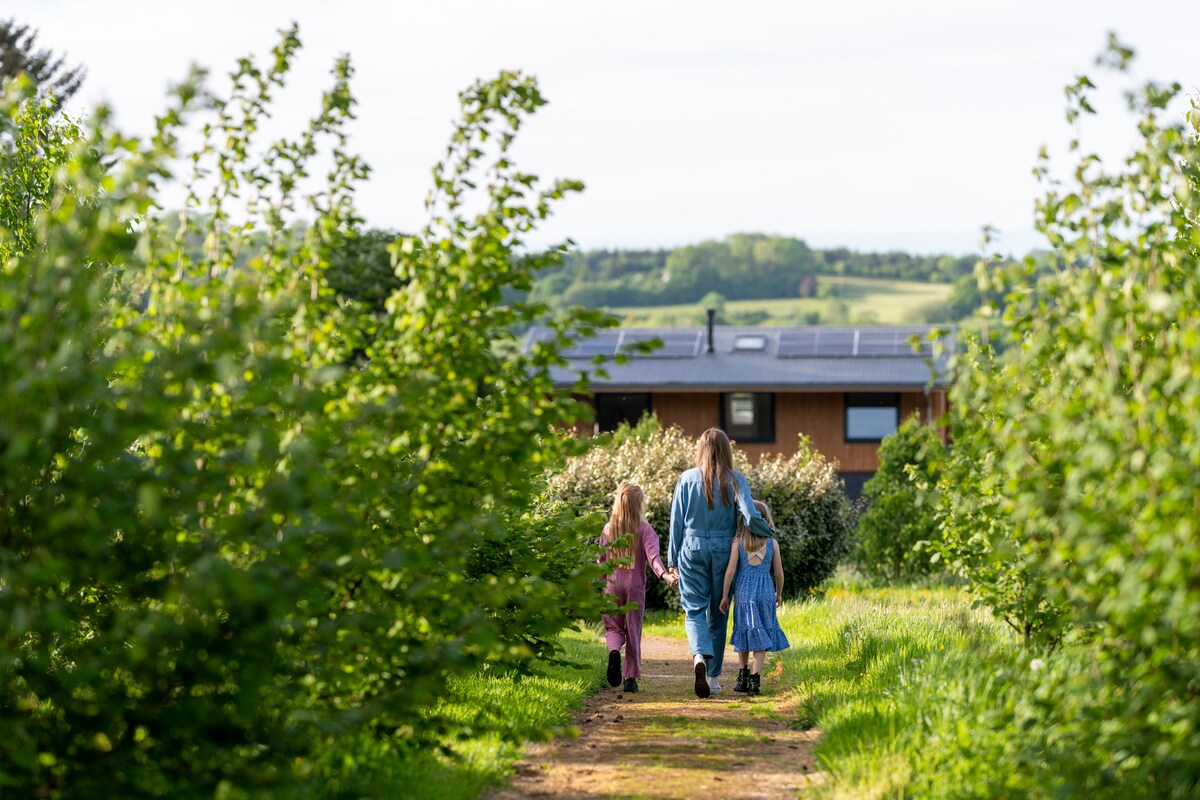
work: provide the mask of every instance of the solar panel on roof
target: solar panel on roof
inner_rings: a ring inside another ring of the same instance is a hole
[[[879,331],[863,330],[860,335],[858,354],[867,356],[876,355],[899,357],[924,357],[932,353],[932,345],[922,330],[895,329],[891,331]],[[918,346],[914,348],[912,341],[914,334],[918,339]]]
[[[854,350],[854,330],[844,330],[818,329],[814,330],[787,332],[781,333],[777,355],[783,357],[819,357],[843,355],[852,355]]]
[[[816,355],[817,331],[808,330],[804,331],[788,331],[780,333],[777,351],[778,357],[800,357]]]
[[[576,342],[573,346],[564,351],[563,355],[567,358],[592,358],[598,355],[608,357],[615,356],[620,338],[620,333],[610,331],[600,333],[593,337]]]
[[[629,352],[629,345],[650,341],[657,339],[662,341],[662,346],[647,354],[629,353],[633,356],[643,358],[688,358],[693,357],[698,353],[699,332],[691,331],[665,331],[657,333],[631,333],[627,332],[622,344],[622,352]]]
[[[857,330],[849,329],[841,329],[831,330],[827,329],[820,332],[816,348],[816,355],[821,357],[844,356],[854,355],[856,351],[857,335]]]
[[[824,329],[787,331],[780,334],[777,355],[784,358],[819,357],[886,356],[897,357],[919,355],[913,351],[909,343],[910,331],[898,329]]]
[[[894,330],[859,330],[856,354],[862,356],[894,356],[907,355],[909,349],[904,337],[898,332]]]

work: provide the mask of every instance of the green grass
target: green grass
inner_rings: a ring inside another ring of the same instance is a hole
[[[1084,633],[1077,646],[1065,645],[1050,655],[1021,646],[1013,633],[984,610],[974,608],[964,589],[940,585],[874,589],[852,571],[842,571],[822,599],[804,603],[786,602],[779,615],[792,647],[769,661],[763,677],[764,702],[754,707],[799,729],[818,731],[815,757],[825,775],[809,796],[822,800],[925,798],[945,800],[976,798],[1056,800],[1060,798],[1196,797],[1196,786],[1151,788],[1122,771],[1137,768],[1136,750],[1110,752],[1094,742],[1098,724],[1119,735],[1125,724],[1108,698],[1094,696],[1095,664]],[[682,637],[683,625],[678,613],[658,612],[648,615],[647,633]]]
[[[686,638],[683,623],[683,614],[679,612],[663,610],[646,611],[643,623],[643,633],[674,638]]]
[[[945,798],[1050,796],[1042,767],[1027,757],[1039,746],[1023,730],[1034,720],[1041,730],[1048,711],[1036,709],[1037,683],[1045,674],[1030,672],[1031,654],[1022,650],[1008,630],[985,611],[973,609],[965,592],[947,587],[872,589],[841,579],[820,601],[784,604],[779,617],[792,646],[769,662],[764,674],[764,694],[774,700],[765,713],[778,714],[796,729],[820,729],[816,757],[826,775],[815,796],[826,798]],[[672,612],[649,614],[647,631],[659,635],[683,635],[682,621]]]
[[[1009,631],[984,611],[972,609],[969,599],[961,590],[946,588],[833,590],[822,601],[786,605],[780,620],[793,646],[782,654],[776,706],[787,709],[794,727],[821,729],[816,755],[828,775],[819,795],[828,798],[901,798],[1029,797],[1041,794],[1035,768],[1014,755],[1012,741],[1021,735],[1014,721],[1027,693],[1019,686],[1029,674],[1030,654],[1020,649]]]
[[[815,317],[824,323],[902,324],[924,322],[929,309],[944,303],[949,297],[952,286],[947,283],[932,283],[853,277],[818,276],[820,292],[831,296],[820,298],[790,298],[728,301],[725,305],[725,315],[733,321],[746,314],[766,314],[756,325],[790,325],[813,321]],[[607,309],[629,325],[697,325],[703,322],[703,310],[695,303],[639,307],[619,307]],[[846,305],[840,308],[838,300]]]
[[[855,798],[1009,798],[1071,796],[1070,786],[1055,777],[1050,758],[1071,757],[1077,743],[1054,740],[1063,687],[1087,665],[1062,656],[1036,660],[988,612],[974,609],[963,590],[945,587],[875,589],[861,586],[843,575],[820,601],[785,603],[779,615],[792,647],[770,660],[764,674],[764,696],[774,702],[756,704],[752,712],[783,720],[797,729],[819,729],[816,757],[825,775],[814,796],[828,800]],[[321,774],[323,797],[388,797],[404,786],[404,796],[426,800],[474,797],[505,780],[524,743],[556,732],[571,735],[568,712],[603,683],[604,653],[595,631],[581,629],[563,635],[567,665],[544,664],[529,676],[481,673],[451,682],[441,712],[458,724],[462,737],[445,741],[449,753],[402,754],[379,740],[366,737],[337,745]],[[680,715],[658,721],[664,732],[734,741],[755,737],[754,730],[733,720],[722,726]],[[645,633],[683,638],[683,623],[677,611],[647,614]]]
[[[451,680],[437,712],[457,724],[460,736],[444,740],[447,752],[405,752],[367,733],[336,745],[318,774],[325,783],[318,796],[333,798],[388,797],[404,796],[413,800],[457,800],[474,797],[505,780],[527,741],[544,739],[556,734],[575,735],[569,724],[569,714],[583,698],[593,693],[604,680],[604,649],[593,630],[578,629],[562,634],[564,664],[544,663],[536,666],[532,675],[482,672]]]

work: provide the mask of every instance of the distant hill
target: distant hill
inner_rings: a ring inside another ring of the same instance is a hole
[[[811,249],[802,239],[756,234],[737,234],[720,241],[710,241],[669,250],[597,250],[570,254],[561,267],[544,273],[532,289],[531,298],[555,307],[578,305],[593,307],[628,307],[673,305],[697,302],[712,292],[730,301],[759,299],[814,298],[821,289],[817,276],[853,277],[949,284],[971,273],[977,256],[917,256],[902,252],[862,253],[843,248],[825,250]]]
[[[978,256],[920,255],[897,251],[864,253],[842,248],[823,250],[810,248],[802,239],[744,233],[669,250],[597,250],[567,254],[562,266],[542,273],[529,296],[555,309],[575,305],[609,309],[632,324],[696,324],[699,307],[717,307],[722,321],[737,324],[841,324],[855,322],[944,322],[956,320],[970,313],[978,302],[972,272]]]
[[[707,308],[715,309],[718,324],[747,325],[879,324],[936,323],[952,321],[949,308],[954,286],[943,282],[922,282],[854,277],[839,277],[819,275],[817,297],[727,300],[717,293],[711,293],[695,303],[649,306],[604,307],[628,326],[691,326],[705,324]]]

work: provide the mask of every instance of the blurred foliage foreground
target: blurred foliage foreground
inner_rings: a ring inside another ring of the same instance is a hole
[[[570,329],[587,332],[600,321],[588,311],[560,316],[558,338],[522,355],[509,332],[544,313],[538,305],[502,302],[503,292],[529,289],[532,272],[554,262],[562,248],[534,257],[522,250],[524,237],[577,182],[543,183],[513,166],[507,152],[525,118],[544,102],[533,80],[511,72],[467,89],[445,158],[435,169],[426,229],[393,245],[393,268],[401,284],[381,308],[347,302],[329,288],[324,268],[357,228],[352,192],[368,168],[347,149],[345,127],[353,117],[349,62],[340,61],[313,121],[293,138],[259,144],[258,132],[300,46],[292,28],[263,65],[243,59],[226,95],[211,92],[199,71],[181,84],[148,140],[121,135],[102,108],[86,126],[61,117],[27,85],[9,83],[2,103],[3,175],[0,190],[0,701],[0,794],[15,797],[319,795],[323,755],[344,733],[371,730],[390,748],[441,740],[450,723],[435,710],[449,678],[489,665],[519,668],[551,651],[568,621],[599,614],[589,528],[537,509],[541,478],[573,444],[549,433],[574,421],[577,405],[553,389],[547,373]],[[189,190],[183,213],[163,213],[157,198],[175,180]],[[300,234],[287,223],[300,212],[316,220]]]

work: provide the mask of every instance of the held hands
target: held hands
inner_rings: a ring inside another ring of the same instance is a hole
[[[729,600],[727,595],[723,595],[721,600],[719,604],[719,609],[722,614],[727,614],[729,607]]]
[[[679,579],[678,573],[676,572],[675,568],[671,568],[663,575],[663,579],[670,587],[674,587],[678,585]]]

